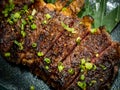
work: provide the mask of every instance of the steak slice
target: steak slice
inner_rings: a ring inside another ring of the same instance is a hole
[[[100,89],[108,90],[118,71],[118,66],[120,55],[120,44],[111,40],[111,38],[107,32],[106,32],[105,28],[101,27],[97,29],[91,29],[91,25],[93,20],[90,16],[86,16],[82,18],[78,18],[75,13],[77,13],[83,5],[84,0],[74,0],[70,5],[63,8],[61,5],[65,6],[65,2],[67,2],[67,0],[59,5],[58,5],[61,1],[57,0],[56,5],[51,4],[47,4],[41,0],[35,0],[35,3],[28,1],[30,0],[23,1],[25,0],[15,0],[14,3],[15,7],[12,11],[8,9],[8,14],[6,17],[5,9],[3,9],[2,14],[0,14],[0,52],[2,56],[6,58],[10,62],[12,62],[17,64],[21,64],[29,67],[31,72],[39,77],[49,85],[53,87],[58,90],[102,90]],[[4,7],[4,3],[1,5]],[[25,5],[21,4],[24,3]]]

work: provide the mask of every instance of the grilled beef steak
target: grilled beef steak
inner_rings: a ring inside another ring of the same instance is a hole
[[[109,90],[110,86],[116,75],[118,71],[118,66],[120,55],[120,44],[112,41],[110,36],[106,31],[104,27],[101,27],[97,29],[91,29],[91,25],[94,21],[92,17],[88,16],[84,16],[83,18],[78,18],[76,14],[80,11],[84,4],[84,0],[74,0],[68,5],[65,4],[69,1],[67,0],[57,0],[54,5],[52,4],[47,4],[42,0],[35,0],[33,3],[33,0],[14,0],[12,3],[12,0],[9,0],[9,2],[2,1],[2,10],[0,16],[0,52],[2,56],[6,58],[10,62],[12,62],[17,64],[21,64],[29,67],[32,73],[33,73],[39,77],[43,80],[49,85],[53,87],[58,90]]]

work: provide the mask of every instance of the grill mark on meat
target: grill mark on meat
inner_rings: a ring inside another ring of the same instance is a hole
[[[94,80],[95,80],[98,82],[92,87],[87,88],[90,90],[95,90],[93,89],[97,90],[96,89],[97,88],[97,89],[98,90],[100,90],[104,88],[106,86],[104,85],[105,86],[101,88],[99,86],[102,86],[100,84],[106,84],[107,85],[111,78],[113,80],[114,77],[112,77],[117,75],[113,75],[109,73],[113,73],[113,71],[114,63],[113,65],[111,61],[108,61],[108,59],[106,60],[105,56],[108,56],[104,54],[111,54],[109,55],[113,54],[110,59],[111,60],[112,59],[117,60],[115,59],[119,57],[115,55],[117,54],[113,53],[112,54],[112,50],[116,50],[115,46],[116,48],[116,44],[114,44],[116,43],[112,44],[108,47],[106,48],[104,52],[101,52],[103,53],[99,56],[101,57],[94,58],[98,61],[94,63],[96,64],[98,69],[97,70],[92,72],[92,71],[89,72],[90,73],[91,72],[91,74],[94,73],[95,76],[97,76],[92,78],[93,77],[89,77],[94,75],[91,75],[87,74],[89,75],[85,77],[88,78],[86,77],[91,78]],[[68,88],[71,87],[76,88],[73,90],[77,90],[78,86],[77,88],[77,84],[74,83],[77,82],[79,79],[81,73],[80,72],[78,77],[77,75],[76,78],[72,81],[74,82],[69,85],[71,86],[68,86]],[[106,63],[107,62],[111,63],[109,64],[104,65],[107,67],[106,71],[102,71],[104,70],[100,68],[100,64],[102,63],[102,65]],[[97,79],[102,79],[100,80],[105,81],[103,83]],[[98,77],[96,74],[99,72]],[[89,81],[87,81],[88,83],[91,79],[90,80],[88,79]],[[75,85],[72,86],[73,83]],[[98,88],[96,87],[99,87],[100,88]],[[103,60],[104,62],[102,62]],[[104,60],[105,58],[105,61]]]

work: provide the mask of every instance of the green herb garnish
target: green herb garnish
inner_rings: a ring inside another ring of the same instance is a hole
[[[52,61],[48,58],[44,58],[44,62],[48,64],[52,63],[50,62]]]
[[[24,38],[26,36],[26,32],[22,30],[21,33],[22,37]]]
[[[92,34],[96,33],[98,29],[95,28],[90,30]]]
[[[85,80],[85,75],[84,74],[80,76],[80,80]]]
[[[83,57],[81,60],[80,58],[81,65],[84,65],[86,61],[85,60]]]
[[[71,68],[69,70],[68,68],[68,73],[72,75],[76,72],[73,70],[75,69]]]
[[[64,63],[60,62],[58,64],[58,71],[61,72],[64,68],[63,64]]]
[[[77,84],[81,89],[85,89],[87,85],[86,82],[82,82],[78,81]]]
[[[87,63],[86,61],[85,66],[87,70],[91,70],[93,68],[93,64],[88,62]]]
[[[38,51],[37,56],[42,57],[44,55],[43,52],[39,52]]]
[[[19,48],[19,50],[23,50],[23,43],[21,43],[16,40],[14,40],[14,42]]]
[[[32,43],[32,47],[35,48],[37,47],[37,43]]]
[[[37,29],[36,23],[35,25],[34,22],[31,26],[32,31],[33,30]]]
[[[3,55],[6,57],[10,57],[11,55],[11,53],[9,52],[7,52]]]
[[[104,70],[108,69],[107,68],[107,67],[101,64],[99,66]]]
[[[76,33],[75,29],[73,28],[71,28],[67,25],[62,22],[61,23],[62,27],[66,30],[71,33]]]
[[[46,19],[50,19],[51,17],[51,15],[49,14],[47,14],[45,15]]]
[[[49,70],[49,66],[45,66],[45,69],[48,70]]]
[[[77,45],[79,45],[81,40],[80,36],[79,38],[78,36],[76,40]]]

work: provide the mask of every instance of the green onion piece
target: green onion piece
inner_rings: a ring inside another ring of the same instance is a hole
[[[51,62],[52,61],[48,58],[44,58],[44,62],[47,62],[45,63],[50,64]]]
[[[35,90],[35,86],[31,85],[30,88],[30,90]]]
[[[93,70],[96,70],[97,69],[96,65],[93,65]]]
[[[9,4],[12,4],[13,2],[13,0],[9,0]]]
[[[21,19],[23,25],[26,25],[27,23],[25,19]]]
[[[75,71],[73,70],[75,69],[72,68],[68,69],[68,73],[72,75],[73,75]]]
[[[29,20],[33,20],[35,18],[31,15],[29,15],[28,18]]]
[[[81,65],[84,65],[86,61],[85,60],[83,57],[80,61],[81,61]]]
[[[63,64],[61,63],[63,62],[59,62],[58,65],[58,71],[61,72],[64,68]]]
[[[77,37],[76,42],[78,46],[80,43],[81,38],[79,37]]]
[[[32,43],[32,47],[35,48],[37,47],[37,43]]]
[[[7,22],[11,25],[13,25],[15,23],[9,18],[8,17]]]
[[[35,25],[34,22],[31,26],[31,28],[32,30],[37,29],[36,23]]]
[[[49,14],[47,14],[45,15],[46,19],[50,19],[51,17],[51,15]]]
[[[28,5],[24,5],[23,8],[23,9],[26,13],[28,10]]]
[[[77,84],[81,89],[85,89],[87,85],[86,82],[82,82],[78,81]]]
[[[3,55],[6,57],[10,57],[11,55],[11,53],[9,52],[7,52]]]
[[[31,3],[34,3],[34,0],[30,0]]]
[[[97,82],[96,80],[92,80],[89,84],[89,86],[91,86]]]
[[[86,61],[85,66],[87,70],[91,70],[93,68],[93,64],[88,62],[87,63]]]
[[[42,57],[44,55],[43,52],[39,52],[38,51],[37,56]]]
[[[19,12],[15,12],[17,13],[14,13],[14,18],[19,19],[21,18],[21,16]]]
[[[42,24],[46,25],[44,24],[47,24],[47,22],[48,21],[44,20],[43,19]]]
[[[93,34],[97,32],[98,29],[94,28],[95,29],[91,29],[91,33]]]
[[[33,17],[36,13],[37,12],[36,9],[33,9],[32,14]]]
[[[22,31],[23,29],[24,31],[24,25],[22,23],[20,27]]]
[[[67,9],[68,8],[64,7],[63,6],[62,11],[66,11]]]
[[[80,69],[85,70],[85,66],[84,65],[80,65]]]
[[[45,66],[45,69],[48,70],[49,70],[49,66]]]
[[[107,67],[101,64],[100,63],[100,67],[104,70],[108,69],[107,68]]]
[[[19,50],[23,50],[23,43],[17,42],[19,41],[14,40],[14,42],[18,47],[19,45]]]
[[[80,76],[80,80],[85,80],[85,75],[84,74]]]
[[[64,29],[71,33],[76,33],[76,32],[74,28],[71,28],[67,25],[62,22],[61,24]]]
[[[22,37],[24,38],[26,36],[26,32],[22,30],[21,33]]]

